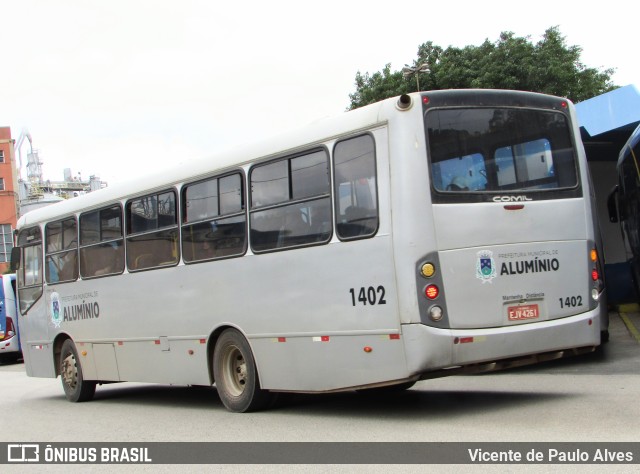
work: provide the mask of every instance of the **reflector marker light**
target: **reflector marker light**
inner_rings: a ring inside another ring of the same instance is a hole
[[[199,340],[200,344],[204,344],[206,343],[206,339],[201,339]]]
[[[278,337],[277,340],[278,342],[282,343],[286,342],[286,337]]]
[[[369,346],[367,346],[363,348],[364,352],[367,353],[371,353],[373,349]]]
[[[328,342],[330,341],[330,337],[328,336],[316,336],[312,338],[313,342]]]
[[[592,249],[590,252],[590,257],[592,262],[596,262],[597,260],[597,251],[596,249]]]
[[[455,337],[453,341],[455,345],[456,344],[473,343],[474,341],[474,337]]]
[[[524,209],[524,205],[522,204],[518,204],[520,205],[505,205],[504,208],[506,210],[520,210]]]
[[[120,346],[122,346],[124,344],[123,341],[118,341],[117,345]]]
[[[400,338],[400,334],[390,334],[389,337],[390,340],[399,340]]]
[[[154,343],[156,345],[160,345],[160,340],[155,340]]]

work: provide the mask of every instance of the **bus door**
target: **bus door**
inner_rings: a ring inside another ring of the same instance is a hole
[[[596,303],[591,296],[595,265],[592,260],[593,234],[588,228],[591,223],[579,175],[578,155],[572,137],[569,114],[559,106],[560,99],[549,99],[550,104],[538,103],[535,108],[516,107],[506,101],[496,106],[441,108],[435,99],[424,109],[429,153],[432,195],[437,252],[424,258],[437,261],[446,305],[445,316],[440,325],[454,329],[491,328],[557,319],[595,309]]]

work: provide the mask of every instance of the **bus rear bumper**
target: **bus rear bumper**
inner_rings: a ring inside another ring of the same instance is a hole
[[[556,320],[496,328],[476,329],[439,329],[420,324],[403,325],[402,330],[405,346],[409,374],[428,378],[459,373],[471,373],[484,372],[540,362],[593,351],[600,343],[600,310],[596,310]]]
[[[20,353],[19,339],[17,335],[16,335],[0,341],[0,358],[4,354],[11,355]]]

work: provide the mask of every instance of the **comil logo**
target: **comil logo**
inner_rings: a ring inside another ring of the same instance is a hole
[[[532,201],[532,199],[524,195],[520,195],[522,196],[496,196],[491,199],[495,202],[525,202]]]
[[[39,452],[39,444],[8,444],[7,449],[7,461],[11,463],[28,463],[32,462],[36,463],[40,461]]]

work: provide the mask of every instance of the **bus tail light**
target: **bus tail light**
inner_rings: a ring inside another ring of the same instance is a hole
[[[593,287],[591,293],[592,298],[594,301],[598,301],[601,292],[604,287],[598,254],[597,248],[593,247],[590,252],[591,272],[590,276],[593,283]]]
[[[429,262],[427,262],[421,266],[420,271],[421,275],[426,278],[432,278],[436,271],[435,265]]]
[[[429,315],[430,319],[436,322],[441,320],[442,319],[444,314],[442,308],[437,305],[433,305],[429,310]]]
[[[15,330],[13,326],[13,322],[11,318],[7,317],[6,318],[6,326],[5,331],[3,335],[0,335],[0,341],[3,341],[9,339],[15,335]]]
[[[436,251],[425,255],[416,262],[415,269],[416,286],[418,301],[420,322],[424,325],[443,329],[449,327],[448,314],[444,277],[446,272],[441,268],[438,252]]]
[[[433,300],[437,298],[439,295],[439,289],[437,285],[431,284],[432,285],[428,285],[425,289],[425,296],[429,299]]]

